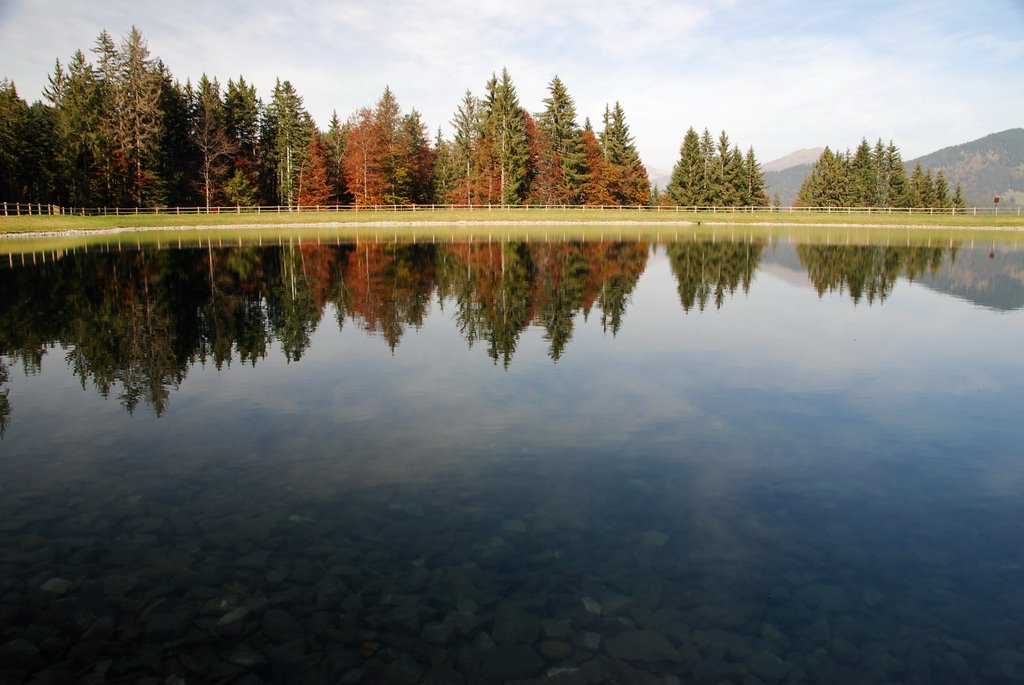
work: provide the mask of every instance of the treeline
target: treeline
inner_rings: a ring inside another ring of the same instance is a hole
[[[177,82],[165,65],[151,55],[142,33],[134,27],[118,44],[104,30],[92,48],[93,62],[80,50],[64,65],[58,59],[42,100],[29,105],[6,78],[0,84],[0,199],[70,206],[193,206],[275,204],[282,205],[455,203],[460,204],[548,204],[637,205],[651,202],[650,185],[620,104],[606,107],[599,132],[587,120],[580,127],[572,98],[557,76],[550,82],[542,113],[531,114],[521,105],[507,69],[489,79],[482,98],[468,92],[452,118],[453,138],[447,141],[439,132],[432,141],[418,111],[404,112],[389,88],[373,106],[360,109],[343,122],[335,112],[325,131],[319,130],[290,81],[278,81],[267,103],[243,77],[223,83],[203,75],[197,84]]]
[[[667,193],[667,199],[671,204],[683,206],[768,206],[770,202],[766,193],[764,178],[752,147],[748,148],[745,157],[737,145],[732,145],[726,132],[722,131],[716,142],[707,128],[701,136],[691,127],[685,135],[680,151],[680,158],[674,167]]]
[[[134,27],[119,43],[102,31],[91,50],[93,62],[80,50],[64,65],[58,60],[41,100],[28,105],[9,80],[0,80],[0,200],[82,207],[380,204],[541,205],[765,205],[764,182],[752,148],[744,156],[723,133],[716,143],[706,129],[702,137],[688,130],[669,188],[653,192],[620,103],[605,107],[598,131],[587,117],[580,125],[572,97],[557,75],[549,84],[542,111],[532,114],[522,106],[508,70],[492,75],[479,98],[468,90],[451,118],[452,139],[431,135],[417,110],[404,112],[389,87],[372,107],[363,107],[343,121],[335,111],[324,131],[316,125],[291,82],[278,80],[267,103],[242,76],[223,83],[204,74],[197,83],[179,83],[162,61],[152,56],[141,32]]]
[[[885,146],[880,138],[873,147],[864,138],[854,152],[837,153],[826,147],[801,186],[796,205],[808,207],[871,207],[964,209],[966,204],[960,184],[952,191],[941,168],[934,177],[930,169],[926,173],[918,163],[909,179],[898,148],[891,142]]]

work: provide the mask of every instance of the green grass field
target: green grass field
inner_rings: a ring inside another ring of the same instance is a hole
[[[540,225],[552,223],[642,224],[737,224],[816,225],[911,226],[970,228],[1024,229],[1024,216],[1002,215],[894,214],[878,212],[839,213],[815,212],[732,212],[725,210],[714,212],[677,212],[670,209],[657,210],[519,209],[468,209],[400,211],[364,211],[243,214],[176,215],[170,214],[127,216],[78,217],[74,216],[36,216],[0,217],[0,233],[42,233],[115,229],[134,229],[180,227],[224,227],[315,224],[352,225],[385,223],[406,225],[477,223],[525,223]]]

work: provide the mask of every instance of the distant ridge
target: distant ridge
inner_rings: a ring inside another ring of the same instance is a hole
[[[766,172],[777,172],[797,166],[806,165],[812,165],[820,156],[824,149],[823,147],[817,147],[798,150],[778,159],[769,162],[762,165],[762,170]]]

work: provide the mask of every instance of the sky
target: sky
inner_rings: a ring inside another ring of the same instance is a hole
[[[195,80],[204,73],[225,81],[243,76],[267,102],[277,78],[292,81],[319,127],[325,128],[333,110],[344,120],[361,107],[373,105],[388,85],[405,111],[418,109],[429,129],[449,135],[452,116],[467,89],[480,96],[490,75],[507,66],[526,110],[541,112],[551,78],[558,74],[576,103],[578,124],[589,116],[597,129],[606,104],[620,101],[643,161],[656,173],[671,170],[688,127],[727,133],[743,150],[752,145],[761,163],[810,147],[854,148],[862,138],[893,140],[907,159],[1024,124],[1024,0],[835,2],[707,0],[606,2],[602,0],[326,0],[178,2],[174,0],[0,0],[0,78],[10,78],[26,101],[39,99],[57,58],[64,62],[79,48],[87,53],[103,28],[118,40],[135,24],[178,81]]]

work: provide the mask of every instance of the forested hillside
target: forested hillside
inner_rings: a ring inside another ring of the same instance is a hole
[[[924,169],[943,170],[946,177],[961,184],[968,204],[980,206],[991,206],[994,197],[1001,197],[1001,204],[1017,206],[1024,205],[1024,128],[1016,128],[992,134],[970,142],[945,148],[913,160],[909,164],[920,164]]]

